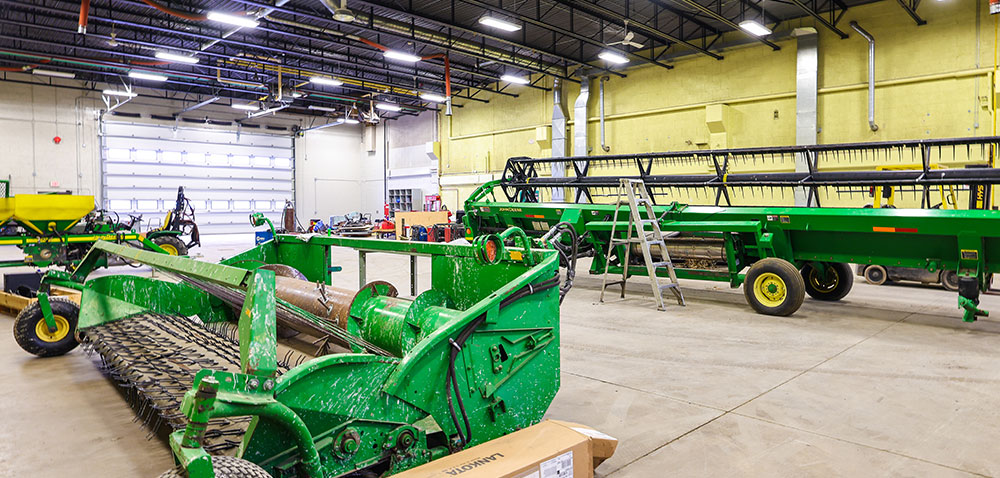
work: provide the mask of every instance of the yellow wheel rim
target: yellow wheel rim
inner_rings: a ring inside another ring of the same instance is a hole
[[[816,290],[827,292],[835,290],[839,283],[839,275],[835,269],[829,269],[828,272],[831,280],[825,282],[817,270],[814,267],[809,274],[811,286]]]
[[[70,325],[68,320],[62,316],[58,315],[54,315],[53,317],[56,324],[56,329],[54,332],[50,331],[43,317],[36,324],[36,334],[39,339],[45,342],[52,343],[58,342],[64,339],[70,332]]]
[[[784,281],[776,274],[768,272],[762,274],[755,279],[753,286],[754,296],[758,302],[767,307],[776,307],[781,305],[785,300],[787,291]]]
[[[173,245],[169,244],[158,244],[158,246],[168,253],[170,255],[175,256],[179,255],[177,248]]]

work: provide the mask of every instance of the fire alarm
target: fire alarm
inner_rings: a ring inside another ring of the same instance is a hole
[[[56,144],[58,144],[61,142],[61,138],[60,136],[56,136],[53,138],[53,142]]]

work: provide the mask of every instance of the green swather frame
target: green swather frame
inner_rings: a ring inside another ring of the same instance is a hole
[[[372,466],[391,474],[435,459],[462,447],[482,443],[540,421],[559,387],[558,258],[554,250],[531,249],[526,236],[519,247],[505,248],[499,238],[470,245],[435,244],[332,237],[278,235],[272,240],[218,264],[148,252],[113,243],[98,242],[73,274],[50,279],[81,283],[106,254],[115,254],[163,270],[245,291],[246,299],[237,315],[212,296],[183,284],[130,276],[107,276],[88,279],[83,289],[78,329],[85,334],[88,328],[146,311],[198,316],[204,321],[238,321],[241,367],[240,373],[203,370],[196,375],[193,389],[185,394],[182,409],[190,424],[170,437],[170,447],[191,478],[213,478],[212,458],[200,445],[210,418],[248,415],[254,418],[240,449],[240,456],[259,465],[275,477],[331,477]],[[313,281],[331,283],[330,247],[350,247],[362,252],[430,256],[431,288],[410,299],[392,296],[388,289],[371,284],[353,300],[347,330],[391,352],[392,356],[352,353],[328,355],[306,362],[277,377],[275,279],[273,271],[258,268],[264,264],[290,264]],[[449,404],[452,400],[462,405],[462,413],[451,414]],[[523,232],[512,230],[503,236],[523,236]]]
[[[728,282],[732,288],[743,284],[745,268],[762,259],[772,257],[783,259],[799,267],[811,264],[821,268],[830,263],[876,264],[942,270],[956,270],[965,286],[960,291],[959,306],[965,311],[964,320],[971,321],[987,312],[977,309],[979,291],[986,291],[990,274],[1000,271],[1000,211],[976,210],[927,210],[836,208],[691,206],[674,203],[655,207],[661,230],[685,232],[698,236],[723,239],[726,270],[676,269],[679,278]],[[465,222],[472,237],[512,227],[520,227],[535,238],[544,234],[556,223],[567,222],[595,249],[590,273],[603,274],[607,261],[612,260],[611,273],[621,274],[625,246],[618,246],[608,254],[612,226],[618,221],[618,232],[627,230],[628,208],[623,208],[616,219],[614,204],[592,204],[505,202],[491,200],[493,190],[501,185],[498,180],[479,187],[465,202]],[[645,275],[645,267],[631,265],[629,275]]]

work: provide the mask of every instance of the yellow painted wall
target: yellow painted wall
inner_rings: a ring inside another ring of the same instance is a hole
[[[779,34],[793,27],[815,27],[819,32],[819,143],[832,143],[993,135],[990,95],[991,76],[994,60],[994,19],[987,14],[987,3],[962,0],[922,3],[919,12],[929,23],[918,28],[895,1],[888,0],[850,9],[838,25],[851,36],[844,41],[809,18],[782,24]],[[733,109],[726,136],[730,147],[757,147],[795,144],[795,104],[796,40],[779,40],[780,52],[758,43],[726,50],[722,62],[703,56],[684,56],[673,61],[673,71],[654,66],[639,66],[626,70],[627,78],[612,77],[606,84],[606,132],[611,154],[704,149],[711,143],[705,107],[723,102]],[[441,121],[442,155],[441,166],[442,192],[449,208],[460,208],[455,199],[464,200],[477,184],[461,183],[471,174],[501,173],[506,159],[515,156],[550,156],[549,144],[536,142],[536,127],[550,125],[553,93],[512,84],[507,90],[521,95],[515,98],[492,94],[489,104],[469,102]],[[871,132],[867,123],[867,42],[847,25],[855,19],[876,38],[876,95],[878,132]],[[588,126],[591,155],[601,154],[598,122],[597,81],[592,84]],[[791,193],[757,193],[748,199],[737,198],[737,203],[792,204]],[[567,140],[572,150],[572,131],[576,123],[572,106],[580,86],[570,83],[563,90],[571,126]],[[859,195],[852,198],[825,198],[829,204],[860,206],[871,199]],[[746,165],[736,168],[794,170],[792,161],[772,165]],[[698,196],[677,199],[705,203],[705,193]],[[701,167],[677,169],[684,172],[702,172]],[[541,83],[552,87],[552,78],[544,78]],[[965,159],[956,157],[955,167]],[[733,33],[725,41],[741,36]]]

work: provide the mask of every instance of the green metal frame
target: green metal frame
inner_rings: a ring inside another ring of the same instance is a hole
[[[41,227],[34,225],[30,222],[14,219],[14,223],[18,224],[25,232],[11,236],[0,236],[0,246],[9,245],[18,246],[25,254],[24,260],[14,260],[0,261],[0,268],[25,266],[46,267],[55,264],[69,268],[74,267],[79,261],[58,259],[61,252],[68,247],[81,244],[92,244],[98,241],[111,241],[121,243],[129,241],[138,241],[151,250],[162,253],[167,252],[151,241],[160,236],[179,236],[183,232],[176,230],[156,230],[142,233],[131,230],[127,224],[98,222],[88,226],[89,232],[85,233],[53,232],[66,230],[85,218],[81,217],[73,220],[66,219],[55,221],[37,221],[50,224],[49,233],[43,233]],[[3,190],[3,198],[10,198],[10,180],[0,180],[0,186]]]
[[[13,245],[25,251],[25,258],[21,260],[0,261],[0,268],[26,266],[46,267],[55,264],[71,267],[76,265],[78,261],[61,262],[56,260],[59,250],[73,244],[91,244],[100,241],[111,241],[121,243],[131,241],[138,241],[150,250],[161,253],[167,252],[151,241],[155,238],[164,235],[178,235],[177,231],[159,231],[148,234],[130,232],[104,232],[85,234],[64,234],[57,236],[39,236],[27,234],[7,237],[0,236],[0,246],[7,245]],[[51,259],[43,259],[42,251],[47,251]]]
[[[83,288],[79,326],[82,330],[144,311],[197,315],[206,321],[238,319],[241,373],[201,370],[181,409],[190,420],[188,427],[171,435],[170,447],[190,478],[212,478],[211,456],[201,447],[207,421],[213,417],[255,416],[241,447],[241,457],[261,466],[274,476],[331,477],[378,464],[391,474],[439,458],[460,447],[476,445],[539,422],[559,387],[558,260],[556,250],[532,249],[524,231],[512,230],[501,235],[523,238],[519,248],[505,249],[500,241],[494,241],[496,259],[487,261],[486,244],[460,245],[321,236],[303,237],[283,235],[219,264],[153,253],[106,242],[98,242],[73,273],[52,278],[80,283],[110,253],[165,270],[247,291],[246,299],[237,319],[212,297],[185,285],[127,276],[106,276],[88,280]],[[360,251],[430,256],[432,267],[431,288],[411,300],[390,295],[388,288],[373,285],[363,289],[353,301],[347,330],[392,352],[394,357],[357,353],[322,356],[276,377],[277,364],[274,273],[258,267],[279,262],[298,268],[312,281],[331,282],[330,247],[350,247]],[[463,402],[468,421],[452,419],[445,393]],[[454,357],[454,389],[448,384],[450,356]],[[466,444],[459,441],[466,432],[472,432]]]
[[[823,263],[847,263],[878,264],[939,270],[957,270],[959,277],[976,280],[976,291],[963,291],[959,306],[965,311],[964,319],[970,321],[987,313],[977,308],[979,291],[986,291],[989,274],[1000,272],[1000,211],[766,207],[738,207],[692,206],[674,203],[654,207],[663,232],[678,231],[723,239],[727,264],[725,271],[677,268],[679,278],[728,282],[734,289],[743,283],[745,269],[760,259],[774,257],[786,260],[800,268],[809,263],[821,268]],[[500,181],[492,181],[478,188],[465,202],[465,223],[472,237],[515,226],[535,237],[543,235],[557,222],[567,222],[594,247],[595,254],[590,273],[603,274],[607,261],[612,261],[610,272],[620,274],[623,268],[615,262],[624,257],[624,245],[608,252],[612,227],[617,220],[619,232],[626,230],[628,210],[623,208],[614,218],[615,204],[595,204],[502,202],[489,199]],[[645,267],[631,266],[629,275],[645,275]]]

